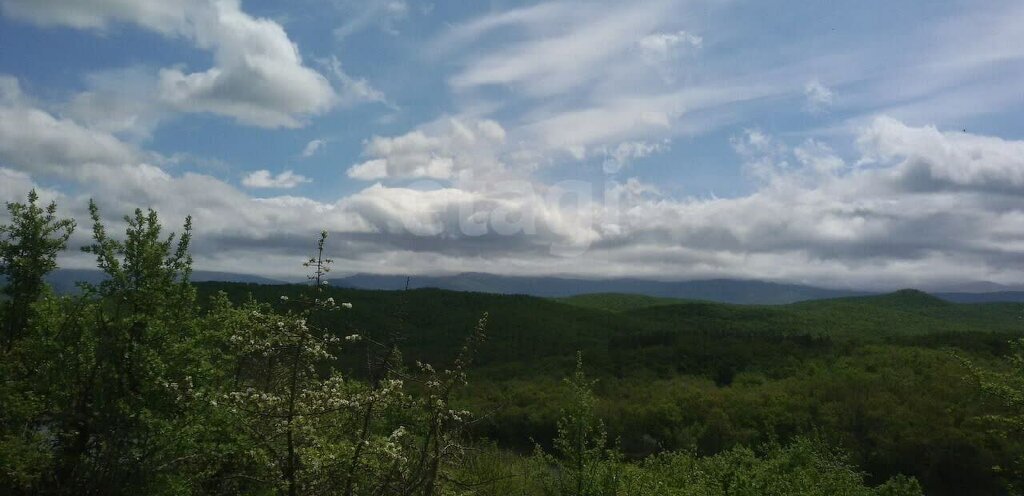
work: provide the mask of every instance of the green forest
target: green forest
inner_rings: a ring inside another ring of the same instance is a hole
[[[92,203],[91,243],[69,247],[76,225],[32,193],[25,203],[8,203],[8,222],[0,227],[0,275],[4,276],[0,355],[0,492],[6,494],[501,495],[1018,495],[1024,488],[1024,314],[1019,304],[954,304],[911,289],[880,296],[811,301],[781,306],[732,305],[615,294],[584,295],[559,299],[432,290],[374,291],[331,287],[330,237],[311,233],[307,262],[294,269],[308,284],[191,283],[191,220],[171,234],[154,211],[135,210],[113,229]],[[43,282],[63,253],[82,249],[108,277],[59,295]]]

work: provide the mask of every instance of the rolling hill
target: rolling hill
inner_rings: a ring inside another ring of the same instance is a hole
[[[328,291],[336,300],[352,302],[355,307],[336,323],[345,329],[382,336],[388,332],[402,335],[404,350],[438,359],[457,346],[482,314],[489,311],[488,342],[482,350],[486,363],[526,360],[540,364],[547,357],[569,366],[575,350],[590,350],[596,357],[607,357],[617,339],[647,340],[653,343],[682,343],[700,335],[702,340],[749,339],[785,340],[794,337],[840,341],[882,342],[971,333],[1001,336],[996,339],[1006,341],[1006,335],[1024,333],[1018,304],[953,304],[919,291],[905,290],[883,295],[838,298],[781,305],[742,305],[613,294],[585,295],[563,299],[426,289],[403,291],[366,290],[334,287]],[[197,284],[204,295],[223,290],[236,302],[250,294],[258,300],[277,304],[281,295],[294,297],[306,288],[298,285],[268,285],[210,282]]]
[[[552,277],[522,277],[477,273],[464,273],[448,276],[399,276],[358,274],[333,281],[336,286],[361,289],[397,290],[406,288],[415,289],[430,288],[500,294],[520,294],[543,297],[564,298],[581,295],[589,298],[596,294],[615,294],[678,300],[698,300],[739,304],[766,304],[777,305],[813,300],[881,294],[876,291],[831,289],[799,284],[789,284],[754,280],[720,279],[677,281],[660,281],[630,278],[618,279],[579,279]],[[965,286],[968,290],[947,291],[940,288],[930,293],[940,298],[954,303],[1024,302],[1024,291],[989,283],[984,285]]]
[[[598,293],[624,293],[666,298],[705,300],[727,303],[750,304],[783,304],[806,300],[870,294],[871,292],[829,289],[803,285],[747,280],[718,279],[685,281],[662,281],[624,278],[620,279],[578,279],[551,277],[528,277],[506,276],[478,273],[465,273],[449,276],[420,276],[414,277],[359,274],[334,281],[334,285],[362,289],[396,290],[405,288],[407,280],[410,289],[428,288],[501,294],[521,294],[543,297],[564,297],[576,295]]]

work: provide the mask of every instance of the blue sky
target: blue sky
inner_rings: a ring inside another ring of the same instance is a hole
[[[660,278],[743,277],[847,287],[952,287],[973,281],[1020,282],[1024,243],[1024,5],[1007,1],[805,2],[758,1],[508,2],[141,0],[0,0],[0,200],[16,200],[33,186],[81,219],[87,198],[95,197],[112,222],[136,206],[156,208],[171,222],[195,215],[197,267],[292,277],[317,231],[328,229],[341,272],[421,273],[490,272],[506,274]],[[89,260],[72,253],[64,263],[87,266]]]

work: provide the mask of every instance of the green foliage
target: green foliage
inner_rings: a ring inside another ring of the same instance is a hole
[[[568,389],[569,405],[562,413],[557,426],[557,435],[553,442],[555,455],[546,453],[538,446],[536,456],[550,467],[553,474],[551,482],[545,486],[546,493],[555,496],[612,496],[618,493],[617,453],[609,448],[606,431],[602,421],[596,417],[595,407],[596,401],[591,389],[592,383],[586,379],[583,369],[582,353],[577,355],[576,371],[565,383]]]
[[[685,300],[674,298],[656,297],[637,294],[602,293],[593,293],[572,296],[563,298],[558,298],[557,301],[580,307],[613,312],[622,312],[658,306],[679,304],[687,302]]]
[[[1019,439],[1024,436],[1024,339],[1019,339],[1012,342],[1010,352],[1004,367],[995,371],[982,368],[970,362],[965,362],[981,390],[1007,407],[1003,413],[985,415],[985,420],[995,426],[1003,439]],[[1024,494],[1024,454],[1020,454],[1017,458],[1006,465],[997,467],[998,471],[1005,473],[1015,481],[1012,486],[1016,494]]]
[[[93,244],[82,249],[96,256],[98,266],[108,277],[95,288],[90,288],[114,305],[114,313],[135,316],[169,317],[168,313],[191,312],[195,293],[190,281],[192,258],[188,251],[191,240],[191,216],[185,219],[183,231],[175,246],[175,232],[165,238],[161,237],[162,228],[157,213],[150,209],[146,214],[140,209],[136,209],[133,216],[124,216],[126,226],[124,242],[108,237],[95,202],[90,201],[89,206],[90,215],[93,221]]]
[[[1007,415],[994,417],[998,420],[1017,433],[1024,433],[1024,339],[1019,339],[1011,343],[1011,354],[1007,357],[1008,361],[1006,371],[999,373],[987,373],[979,370],[979,376],[982,388],[988,393],[996,397],[1008,407],[1010,411]]]
[[[330,262],[322,256],[326,232],[319,241],[317,255],[308,262],[314,270],[312,291],[293,300],[284,297],[286,311],[277,312],[265,305],[251,303],[235,308],[221,298],[211,312],[228,325],[224,346],[230,351],[224,367],[234,371],[234,377],[226,391],[209,401],[227,407],[232,425],[241,430],[240,441],[249,448],[240,454],[244,464],[260,475],[263,486],[283,494],[424,495],[435,494],[451,459],[462,455],[454,433],[469,413],[450,409],[449,402],[454,389],[463,383],[474,343],[481,338],[487,320],[481,320],[451,369],[439,373],[431,366],[422,363],[414,376],[389,359],[379,371],[372,367],[371,348],[382,345],[355,333],[342,339],[315,324],[317,314],[336,312],[352,305],[324,296],[323,278]],[[365,342],[369,380],[351,381],[334,369],[341,342],[353,348]],[[420,384],[420,395],[410,395],[404,382],[411,381]]]
[[[36,381],[29,390],[46,398],[45,408],[34,420],[52,436],[54,467],[45,484],[61,492],[118,494],[131,487],[154,491],[159,487],[165,487],[189,452],[188,440],[178,436],[181,421],[187,413],[180,402],[183,387],[192,387],[190,345],[195,332],[195,312],[192,289],[186,284],[191,261],[188,257],[189,221],[176,249],[172,248],[173,235],[161,241],[160,226],[156,213],[128,218],[123,242],[107,237],[94,204],[90,204],[95,244],[85,250],[97,256],[98,264],[109,279],[77,298],[50,299],[46,313],[25,351],[34,355],[37,364]]]
[[[920,484],[914,478],[898,475],[873,488],[847,457],[820,440],[799,436],[789,444],[767,443],[759,450],[738,446],[710,456],[699,456],[689,451],[664,452],[637,463],[626,462],[614,451],[607,449],[607,438],[602,424],[595,416],[596,403],[590,389],[593,383],[586,380],[581,368],[565,383],[570,403],[560,419],[554,454],[545,453],[539,446],[533,458],[519,457],[486,445],[464,470],[465,475],[476,480],[474,494],[489,495],[528,494],[625,496],[685,495],[704,496],[788,496],[792,495],[915,496],[923,494]]]
[[[749,496],[789,496],[794,495],[817,496],[845,495],[854,496],[913,496],[922,494],[920,486],[912,478],[896,477],[875,488],[866,485],[861,474],[839,454],[817,442],[798,437],[790,446],[769,445],[760,453],[745,447],[736,447],[713,456],[698,457],[685,453],[675,453],[653,457],[624,477],[627,489],[619,494],[652,495]]]
[[[0,226],[0,276],[7,278],[3,293],[8,299],[4,302],[5,314],[2,345],[9,349],[13,342],[23,335],[32,316],[32,306],[43,294],[45,284],[43,278],[57,267],[56,260],[58,253],[65,249],[67,242],[75,227],[75,222],[70,219],[57,219],[56,214],[57,205],[52,202],[44,208],[38,205],[38,195],[34,189],[29,192],[26,204],[8,202],[6,206],[11,219],[10,224]]]
[[[1012,478],[1006,467],[1024,451],[1021,439],[996,433],[979,418],[1007,411],[1005,405],[982,394],[963,379],[968,370],[946,350],[952,347],[973,358],[984,370],[997,369],[1007,348],[1008,330],[1019,331],[1018,305],[955,305],[908,292],[879,297],[840,299],[777,307],[690,303],[619,312],[589,309],[538,298],[429,290],[390,292],[327,288],[327,294],[356,305],[336,326],[385,339],[376,329],[401,329],[404,354],[437,362],[458,343],[456,330],[477,311],[490,310],[488,341],[479,351],[471,385],[455,399],[463,408],[482,414],[471,426],[472,435],[496,441],[505,449],[530,450],[536,442],[551,450],[561,412],[570,406],[557,378],[573,372],[575,350],[583,350],[596,385],[597,409],[609,433],[627,457],[638,458],[665,450],[695,450],[698,455],[712,455],[732,448],[818,435],[849,452],[852,462],[867,471],[875,484],[901,473],[916,476],[931,494],[996,493]],[[299,288],[201,282],[200,293],[224,289],[238,302],[248,294],[268,302]],[[358,362],[359,356],[342,350],[342,364]],[[407,308],[402,319],[393,318],[395,308]],[[366,375],[353,368],[349,376]]]

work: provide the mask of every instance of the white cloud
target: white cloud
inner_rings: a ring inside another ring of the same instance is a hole
[[[744,169],[754,177],[763,180],[770,180],[787,171],[789,164],[786,160],[786,156],[789,151],[787,147],[777,142],[770,136],[758,129],[745,129],[741,135],[732,137],[730,143],[737,154],[745,160]]]
[[[670,5],[664,1],[641,4],[612,4],[559,2],[547,7],[530,7],[494,14],[456,27],[434,46],[441,51],[472,45],[472,55],[465,62],[465,67],[448,80],[455,89],[464,90],[490,85],[510,85],[521,90],[530,96],[547,96],[569,92],[583,84],[595,82],[614,60],[627,55],[636,38],[636,32],[650,32],[664,19],[663,15]],[[476,39],[503,27],[514,27],[524,35],[522,39],[502,44],[497,48],[481,51]]]
[[[865,155],[864,163],[877,162],[896,164],[894,171],[902,185],[911,190],[920,191],[959,189],[980,191],[1024,193],[1024,141],[1012,141],[960,132],[941,132],[934,127],[911,127],[892,118],[882,117],[876,119],[862,132],[857,141]]]
[[[152,95],[157,83],[156,75],[148,68],[140,66],[95,72],[86,76],[85,81],[87,89],[75,95],[62,109],[69,117],[93,130],[115,134],[138,141],[149,138],[158,124],[169,116],[170,110]]]
[[[40,196],[40,201],[45,202],[54,201],[62,199],[62,195],[56,190],[45,188],[33,181],[30,175],[22,171],[13,170],[8,168],[0,167],[0,202],[24,202],[28,191],[35,189]],[[0,219],[6,219],[7,212],[6,209],[0,209]]]
[[[308,142],[301,153],[302,158],[307,158],[311,157],[320,151],[326,144],[326,140],[322,139],[315,139]]]
[[[445,119],[426,128],[395,137],[374,137],[365,144],[363,154],[370,159],[353,166],[347,172],[350,177],[362,180],[424,178],[446,180],[455,179],[457,174],[463,171],[482,174],[502,168],[498,155],[505,140],[505,131],[497,122],[489,120],[470,121],[466,122],[458,119]]]
[[[660,153],[666,151],[669,147],[668,141],[652,143],[642,141],[630,141],[620,143],[614,147],[602,147],[600,151],[605,157],[602,164],[604,172],[609,173],[615,173],[630,165],[633,160],[646,157],[655,153]]]
[[[7,105],[13,105],[23,101],[23,95],[21,91],[19,82],[15,77],[7,75],[0,74],[0,103]]]
[[[808,112],[815,113],[823,112],[832,106],[834,102],[834,94],[832,90],[824,85],[817,79],[812,79],[804,86],[804,94],[806,98],[805,108]]]
[[[730,66],[726,77],[709,77],[708,65],[694,57],[684,57],[703,45],[703,40],[693,32],[679,29],[679,20],[711,8],[709,1],[660,0],[649,2],[588,2],[558,1],[492,12],[451,27],[427,47],[436,58],[459,68],[448,80],[457,97],[468,101],[463,112],[482,117],[501,115],[512,141],[548,151],[549,155],[613,147],[625,141],[657,142],[682,135],[697,134],[748,118],[740,104],[793,92],[792,73],[764,79],[745,75],[742,65]]]
[[[177,32],[186,18],[186,10],[191,8],[198,2],[190,0],[95,0],[90,2],[59,0],[4,0],[2,4],[3,12],[9,16],[30,21],[45,26],[63,25],[83,29],[105,29],[113,22],[133,22],[164,33]]]
[[[393,35],[399,35],[398,24],[409,17],[410,9],[407,2],[403,0],[364,0],[352,1],[335,1],[335,5],[343,15],[345,21],[333,30],[335,38],[341,40],[370,26],[375,26],[384,32]]]
[[[290,170],[285,170],[274,177],[269,170],[256,170],[245,176],[242,181],[243,185],[250,188],[273,188],[286,189],[293,188],[301,184],[311,182],[309,178],[296,174]]]
[[[682,134],[698,134],[740,119],[734,109],[737,105],[766,97],[784,93],[784,87],[766,84],[739,85],[720,84],[705,86],[692,86],[672,91],[641,95],[617,94],[570,109],[558,107],[551,109],[542,108],[525,116],[521,131],[527,140],[560,150],[576,146],[606,146],[623,141],[656,140]]]
[[[198,46],[213,50],[216,65],[204,72],[186,73],[176,67],[160,70],[160,97],[182,110],[216,113],[232,117],[242,123],[265,127],[300,127],[304,117],[324,112],[334,104],[336,95],[326,78],[304,65],[297,48],[280,25],[271,20],[254,18],[243,12],[237,0],[221,0],[208,9],[200,9],[193,22],[195,42]]]
[[[376,102],[386,104],[393,107],[387,100],[386,96],[365,79],[353,77],[343,70],[340,60],[333,56],[321,62],[338,83],[337,100],[340,105],[349,106],[361,103]]]
[[[209,112],[230,117],[241,123],[268,128],[301,126],[311,116],[325,112],[337,103],[337,95],[325,77],[304,65],[297,47],[290,39],[280,24],[268,19],[255,18],[242,11],[239,0],[180,0],[176,1],[148,0],[103,0],[86,3],[75,0],[54,0],[43,2],[20,0],[4,0],[4,10],[10,15],[45,25],[66,25],[79,28],[107,29],[113,22],[131,22],[165,35],[186,38],[198,47],[213,52],[214,66],[204,71],[188,72],[180,66],[159,70],[158,95],[165,104],[184,112]]]
[[[569,150],[608,146],[617,142],[655,138],[671,135],[672,125],[682,113],[683,107],[670,96],[646,98],[627,98],[596,103],[592,106],[568,110],[557,110],[552,113],[539,113],[528,117],[520,132],[529,141],[548,148]]]
[[[681,51],[687,48],[700,48],[703,43],[703,38],[688,32],[680,30],[676,32],[659,32],[650,34],[640,39],[638,45],[643,56],[652,62],[664,62],[670,60]]]
[[[85,127],[67,118],[58,118],[47,112],[34,107],[21,92],[16,79],[0,76],[0,145],[0,164],[26,171],[44,171],[49,173],[72,174],[77,166],[86,163],[127,163],[139,160],[144,155],[132,146],[125,143],[109,133]]]

